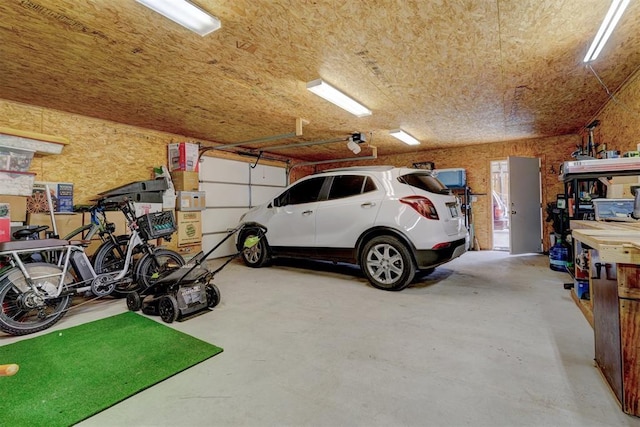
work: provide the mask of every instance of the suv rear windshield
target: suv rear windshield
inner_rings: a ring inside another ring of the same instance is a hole
[[[422,173],[412,173],[398,177],[398,181],[416,188],[433,193],[440,194],[449,194],[450,190],[436,178],[428,174]]]

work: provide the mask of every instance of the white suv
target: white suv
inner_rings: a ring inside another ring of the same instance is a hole
[[[240,222],[245,225],[238,237],[239,244],[258,232],[252,225],[260,225],[267,228],[267,235],[254,246],[242,252],[244,263],[251,267],[262,267],[272,258],[280,257],[318,259],[357,264],[374,287],[386,290],[402,290],[410,284],[418,270],[430,270],[463,254],[467,250],[469,237],[462,218],[460,202],[430,171],[388,166],[375,166],[335,169],[304,177],[287,188],[267,204],[255,207],[241,217]]]

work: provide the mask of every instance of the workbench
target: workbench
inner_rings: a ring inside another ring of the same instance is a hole
[[[589,289],[592,308],[596,364],[625,413],[640,417],[640,223],[605,223],[593,221],[572,221],[572,235],[575,246],[588,253]]]

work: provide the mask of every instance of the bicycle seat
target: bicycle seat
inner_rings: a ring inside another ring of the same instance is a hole
[[[24,228],[16,231],[12,234],[15,239],[19,240],[23,240],[28,238],[33,235],[37,235],[41,232],[48,229],[50,227],[46,226],[35,226],[37,227],[29,228]]]
[[[0,252],[19,250],[38,249],[46,249],[51,247],[64,246],[71,244],[68,240],[56,239],[35,239],[33,240],[18,240],[0,243]]]

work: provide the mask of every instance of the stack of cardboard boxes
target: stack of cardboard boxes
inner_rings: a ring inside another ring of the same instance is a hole
[[[175,210],[176,215],[177,235],[173,237],[171,242],[165,243],[166,246],[187,257],[195,255],[202,250],[202,212],[206,206],[205,192],[199,191],[199,179],[198,144],[186,143],[177,143],[168,145],[168,164],[171,177],[176,194]]]

